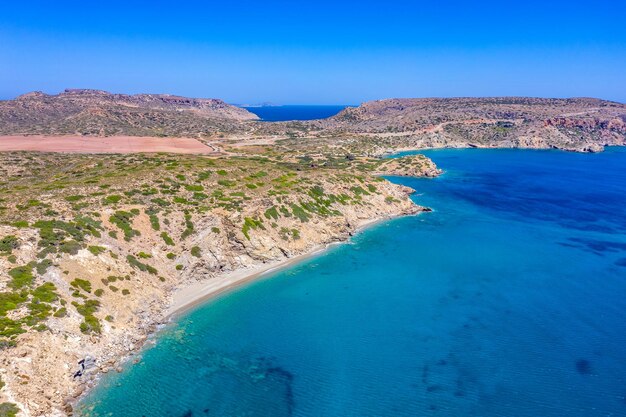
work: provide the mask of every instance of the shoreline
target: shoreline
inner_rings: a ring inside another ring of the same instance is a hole
[[[366,229],[386,221],[430,211],[430,209],[414,203],[413,211],[368,219],[364,219],[350,232],[343,238],[330,242],[316,245],[301,254],[249,268],[237,270],[218,275],[206,282],[197,282],[182,286],[174,291],[172,295],[172,301],[160,319],[155,321],[154,330],[147,333],[143,342],[132,350],[118,356],[117,360],[120,366],[127,363],[135,357],[135,364],[141,361],[140,353],[145,349],[158,344],[158,336],[160,332],[186,313],[213,299],[253,281],[284,269],[318,255],[325,253],[330,247],[349,242],[350,238]],[[64,403],[71,404],[74,411],[79,410],[77,406],[82,400],[86,398],[99,386],[101,378],[108,373],[99,370],[90,375],[85,383],[85,387],[79,394],[67,399]]]
[[[414,213],[402,214],[394,216],[387,216],[365,220],[359,223],[353,232],[344,239],[317,245],[302,253],[289,258],[273,261],[249,268],[232,271],[215,277],[208,281],[201,281],[182,286],[172,294],[172,302],[165,312],[164,320],[170,322],[190,311],[202,304],[231,290],[275,272],[280,271],[290,266],[324,253],[333,246],[347,243],[353,235],[382,222],[409,215],[414,215],[426,211],[420,206],[416,206],[420,209]]]

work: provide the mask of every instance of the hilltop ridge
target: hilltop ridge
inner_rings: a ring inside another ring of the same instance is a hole
[[[316,122],[318,127],[328,132],[346,132],[372,138],[386,143],[392,148],[486,147],[554,148],[579,151],[598,151],[607,145],[624,145],[626,136],[626,104],[591,98],[575,98],[561,99],[514,97],[488,97],[484,98],[451,98],[389,99],[366,102],[357,107],[348,108],[328,119]]]
[[[241,122],[259,119],[256,115],[242,108],[228,104],[219,99],[209,98],[192,98],[163,94],[115,94],[100,90],[80,89],[67,89],[56,95],[50,95],[40,92],[33,92],[22,95],[13,100],[0,101],[0,134],[42,134],[49,135],[78,134],[86,136],[103,136],[120,135],[143,136],[194,136],[227,130]]]

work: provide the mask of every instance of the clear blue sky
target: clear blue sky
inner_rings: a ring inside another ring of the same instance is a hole
[[[282,103],[355,104],[366,100],[391,97],[528,95],[533,96],[591,96],[626,102],[626,0],[564,1],[368,1],[183,1],[22,1],[5,1],[0,8],[0,98],[10,98],[33,89],[54,93],[66,88],[94,88],[127,93],[160,92],[200,97],[217,97],[236,103],[278,102]]]

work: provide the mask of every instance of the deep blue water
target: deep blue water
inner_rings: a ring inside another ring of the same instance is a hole
[[[348,244],[333,247],[329,252],[215,299],[183,317],[160,335],[156,346],[145,351],[141,363],[128,366],[122,374],[109,375],[85,403],[93,416],[554,416],[626,416],[626,151],[613,148],[602,154],[578,154],[553,151],[493,150],[442,150],[425,152],[447,172],[438,179],[392,178],[417,190],[414,200],[435,210],[431,213],[391,220],[360,233]]]
[[[345,105],[284,105],[280,106],[246,107],[244,108],[260,117],[264,121],[280,121],[309,120],[320,119],[330,117],[338,113],[346,107]]]

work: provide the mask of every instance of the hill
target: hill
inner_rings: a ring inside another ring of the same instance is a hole
[[[499,97],[495,98],[439,98],[417,99],[390,99],[366,102],[358,107],[348,108],[328,119],[314,122],[315,127],[329,133],[349,133],[376,140],[391,148],[488,147],[554,148],[583,151],[599,151],[606,145],[624,145],[626,136],[626,105],[619,103],[590,98],[552,99],[515,97]]]
[[[136,136],[189,136],[210,135],[218,131],[229,131],[244,121],[254,120],[258,117],[244,109],[226,103],[218,99],[201,99],[159,94],[140,94],[134,95],[114,94],[98,90],[69,89],[57,95],[49,95],[39,92],[33,92],[20,96],[13,100],[0,101],[0,135],[18,134],[73,135],[98,136],[127,135]]]

